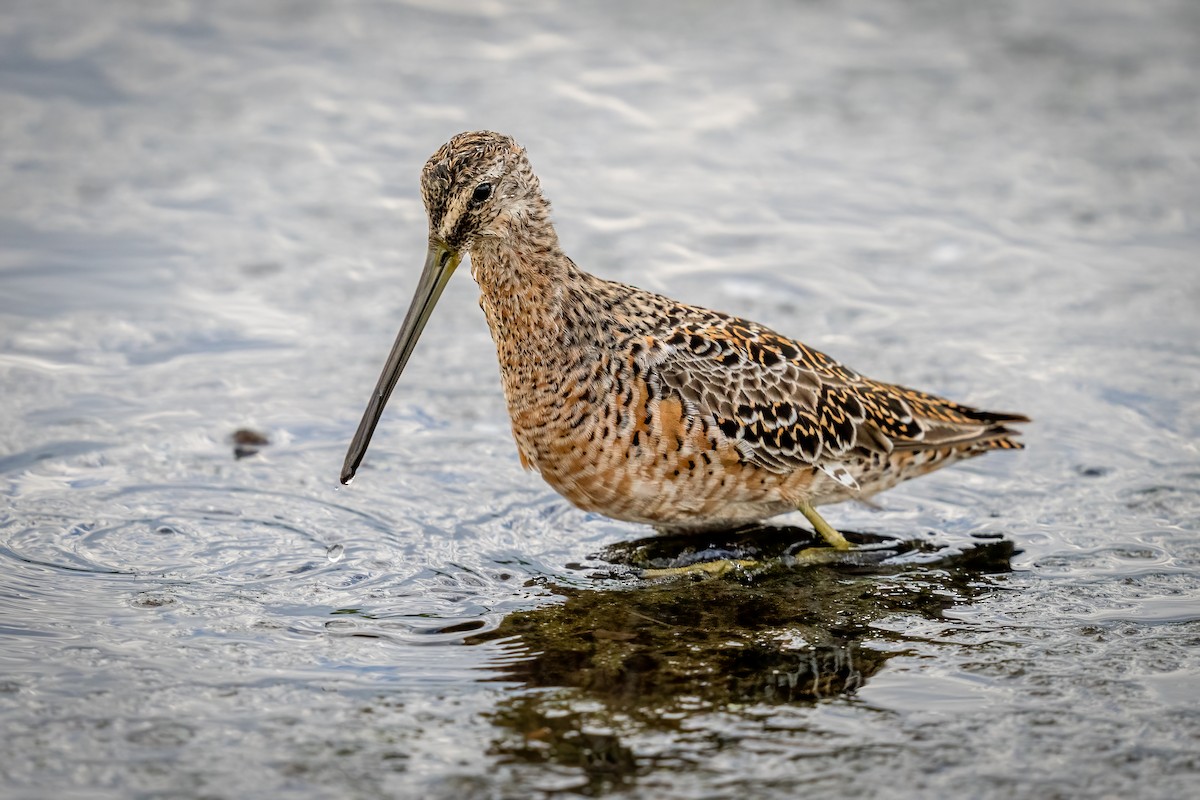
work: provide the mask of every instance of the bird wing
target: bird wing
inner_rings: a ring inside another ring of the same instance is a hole
[[[995,440],[998,446],[1019,446],[1004,439],[1011,432],[1002,423],[1026,421],[1019,415],[984,412],[922,392],[870,380],[821,353],[758,324],[706,310],[689,308],[686,314],[675,314],[672,323],[651,333],[639,355],[648,380],[657,390],[679,396],[688,414],[705,417],[735,446],[743,459],[779,474],[838,460],[856,450],[890,452],[897,448],[930,449]]]

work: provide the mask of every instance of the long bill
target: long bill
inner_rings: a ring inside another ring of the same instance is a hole
[[[341,484],[348,484],[355,474],[363,458],[384,408],[445,286],[461,260],[461,254],[440,241],[431,239],[424,267],[413,299],[379,379],[347,452],[340,478]]]

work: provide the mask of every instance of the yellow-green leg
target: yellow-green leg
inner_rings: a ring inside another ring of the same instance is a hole
[[[818,547],[804,549],[796,558],[797,564],[806,566],[835,563],[839,558],[829,551],[846,551],[853,548],[844,536],[823,519],[811,504],[803,503],[797,507],[813,526],[815,530],[829,545],[829,549]],[[760,565],[757,560],[733,559],[720,559],[716,561],[698,563],[683,567],[652,569],[642,570],[642,577],[650,579],[702,574],[714,577],[719,576],[734,568],[751,569]]]
[[[813,526],[816,532],[821,535],[832,548],[839,550],[850,550],[851,546],[844,536],[827,523],[818,513],[813,506],[807,503],[802,503],[797,507]]]
[[[642,578],[653,579],[671,577],[706,575],[712,577],[717,577],[735,568],[752,569],[760,566],[760,562],[755,560],[737,559],[721,559],[710,562],[701,562],[683,567],[663,568],[648,568],[641,571]]]

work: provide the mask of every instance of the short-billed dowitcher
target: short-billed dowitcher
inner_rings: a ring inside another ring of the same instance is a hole
[[[982,411],[926,393],[868,379],[827,356],[756,323],[679,302],[624,284],[602,280],[579,269],[560,247],[545,197],[523,149],[505,135],[482,131],[458,134],[434,153],[422,171],[421,188],[429,222],[429,248],[416,293],[346,457],[340,480],[347,484],[359,466],[381,414],[447,281],[467,253],[494,342],[520,460],[577,507],[667,530],[698,530],[739,526],[798,508],[833,547],[848,548],[847,541],[814,510],[814,506],[868,496],[950,463],[991,450],[1021,448],[1007,424],[1028,421],[1022,415]]]

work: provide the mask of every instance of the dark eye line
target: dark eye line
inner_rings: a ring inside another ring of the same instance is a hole
[[[483,182],[476,187],[472,195],[471,200],[473,204],[479,204],[484,202],[491,196],[493,188],[491,183],[487,182]]]

